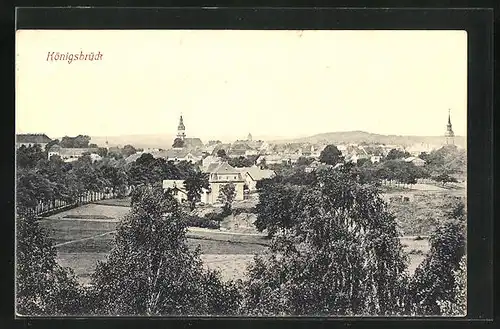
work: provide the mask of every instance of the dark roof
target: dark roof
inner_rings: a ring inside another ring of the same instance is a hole
[[[52,141],[46,134],[17,134],[16,137],[16,142],[19,143],[32,143],[39,144],[48,143]]]
[[[239,172],[241,171],[233,167],[226,162],[219,164],[218,166],[211,171],[211,173],[222,173],[237,174],[241,173]]]

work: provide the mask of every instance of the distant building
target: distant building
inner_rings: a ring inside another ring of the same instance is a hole
[[[221,163],[221,159],[219,157],[211,155],[210,155],[206,157],[202,160],[202,167],[207,168],[213,163],[219,164]]]
[[[186,135],[186,128],[184,124],[182,115],[181,114],[177,130],[177,138],[183,141],[183,148],[191,149],[202,148],[204,145],[200,138],[187,138]]]
[[[247,137],[247,141],[250,141],[251,142],[253,138],[252,137],[251,133],[249,133]]]
[[[177,131],[177,138],[184,140],[186,135],[185,132],[185,126],[183,122],[183,119],[182,114],[181,114],[179,123]]]
[[[172,161],[176,162],[185,161],[195,163],[202,160],[202,150],[192,150],[184,148],[174,148],[172,149],[156,152],[151,153],[154,158],[162,158],[168,161]]]
[[[187,200],[187,192],[184,186],[184,180],[163,180],[162,186],[165,191],[170,190],[170,193],[171,191],[173,197],[180,203],[181,203]]]
[[[448,145],[454,145],[454,133],[452,129],[451,116],[450,111],[452,110],[449,110],[449,114],[448,119],[447,129],[445,133],[445,144]]]
[[[17,134],[16,137],[16,148],[18,148],[22,146],[28,147],[33,146],[37,144],[41,146],[42,150],[45,150],[46,145],[52,141],[46,134]]]
[[[373,155],[375,156],[371,156],[370,161],[373,163],[379,163],[381,160],[381,156],[377,155]]]
[[[257,166],[238,168],[243,175],[244,180],[246,185],[250,191],[255,191],[257,182],[263,179],[273,178],[277,174],[272,170],[262,169]]]
[[[403,160],[406,162],[411,163],[412,163],[416,166],[420,167],[425,165],[426,162],[423,160],[417,157],[415,157],[411,156],[413,157],[409,157]]]
[[[59,156],[64,162],[70,162],[75,161],[79,158],[85,154],[89,154],[93,162],[102,159],[97,153],[98,149],[96,148],[63,148],[58,145],[52,145],[48,151],[48,159],[55,155]]]
[[[257,162],[258,164],[262,164],[265,163],[266,165],[277,164],[281,164],[285,162],[287,160],[285,159],[284,159],[282,155],[274,154],[270,155],[265,155],[258,158]]]

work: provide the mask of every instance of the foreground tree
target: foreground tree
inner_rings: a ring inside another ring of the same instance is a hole
[[[35,220],[31,218],[17,217],[16,222],[16,313],[23,316],[46,315],[77,315],[85,312],[85,300],[82,289],[78,284],[73,274],[69,269],[59,266],[56,262],[56,251],[51,242]]]
[[[141,188],[131,211],[118,226],[114,248],[106,261],[99,263],[93,278],[93,295],[96,302],[94,312],[100,315],[200,315],[234,314],[239,305],[238,293],[230,283],[223,283],[216,272],[205,271],[199,256],[199,249],[191,253],[186,242],[186,228],[179,205],[171,196],[160,188]]]
[[[187,193],[187,200],[189,203],[190,208],[192,211],[195,207],[196,203],[200,201],[203,189],[209,189],[208,174],[204,173],[200,171],[195,171],[190,173],[188,177],[185,179],[184,183]]]
[[[411,279],[409,290],[409,296],[414,306],[412,313],[422,315],[441,315],[443,311],[438,304],[448,302],[452,304],[457,304],[456,296],[454,292],[457,285],[455,273],[459,268],[460,262],[465,254],[466,231],[465,226],[466,217],[463,203],[458,203],[449,214],[449,218],[438,226],[430,237],[431,249],[425,260],[419,266]]]
[[[445,300],[439,300],[438,303],[442,314],[449,316],[453,315],[457,316],[458,315],[462,316],[467,314],[467,271],[466,256],[464,255],[459,263],[459,267],[453,274],[455,281],[455,285],[453,291],[453,296]]]
[[[318,171],[318,184],[311,186],[302,186],[296,192],[293,199],[285,202],[290,206],[281,219],[289,224],[275,233],[269,254],[263,257],[257,257],[255,265],[250,267],[249,280],[245,285],[245,308],[251,315],[390,315],[405,314],[408,306],[405,299],[407,278],[406,261],[396,230],[396,221],[386,210],[384,202],[379,198],[377,190],[370,185],[361,184],[347,171],[327,169]],[[285,209],[281,204],[286,192],[276,199],[276,208]]]
[[[232,206],[232,202],[234,201],[236,194],[235,186],[232,182],[221,187],[219,192],[218,201],[222,203],[223,205],[223,215],[227,215],[231,213]]]

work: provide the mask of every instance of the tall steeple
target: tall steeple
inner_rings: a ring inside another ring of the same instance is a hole
[[[454,145],[454,133],[452,129],[451,116],[451,111],[449,108],[449,114],[448,118],[447,129],[445,133],[445,141],[446,145]]]
[[[182,140],[184,140],[185,136],[185,126],[184,126],[182,114],[181,114],[179,123],[178,128],[178,130],[177,137],[181,139]]]

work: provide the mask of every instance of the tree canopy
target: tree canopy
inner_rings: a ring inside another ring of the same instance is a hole
[[[125,217],[118,227],[114,248],[106,261],[99,263],[93,278],[95,304],[95,313],[101,315],[125,314],[130,315],[215,315],[234,314],[239,305],[239,300],[237,292],[230,283],[223,283],[217,273],[205,270],[199,257],[199,250],[192,252],[188,248],[185,235],[186,229],[181,210],[177,202],[160,188],[140,188],[137,202],[135,202],[129,215]]]
[[[343,160],[342,158],[342,154],[335,145],[327,145],[320,154],[319,161],[326,164],[331,165],[335,165]]]

